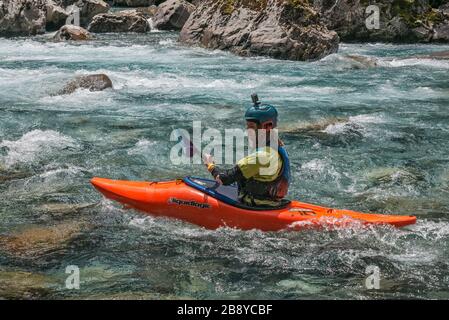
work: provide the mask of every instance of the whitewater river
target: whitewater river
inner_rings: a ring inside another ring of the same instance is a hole
[[[342,44],[339,53],[313,63],[280,61],[263,58],[242,58],[223,52],[183,47],[176,42],[177,33],[156,32],[145,35],[101,35],[96,41],[76,44],[49,42],[46,36],[0,40],[0,298],[195,298],[273,298],[292,299],[449,298],[449,61],[402,59],[414,55],[449,49],[445,46],[362,44]],[[291,156],[293,179],[290,198],[323,205],[360,211],[414,215],[418,217],[417,225],[398,230],[388,227],[363,228],[357,225],[342,230],[267,233],[226,229],[211,231],[178,221],[148,217],[105,200],[90,186],[89,179],[96,176],[133,180],[156,180],[173,179],[187,175],[208,176],[202,165],[176,166],[169,162],[170,132],[176,128],[190,128],[194,120],[202,121],[204,128],[244,128],[243,114],[255,90],[264,101],[279,106],[281,135]],[[113,81],[114,89],[101,92],[78,91],[68,95],[54,95],[68,80],[90,73],[106,73]],[[366,268],[371,265],[379,267],[381,278],[379,291],[365,288]],[[66,289],[66,266],[80,267],[80,290]],[[378,59],[378,66],[367,68],[359,62],[346,58],[348,54],[370,56]]]

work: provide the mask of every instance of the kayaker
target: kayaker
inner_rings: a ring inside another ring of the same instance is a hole
[[[290,177],[290,166],[287,153],[284,148],[284,144],[279,140],[276,146],[270,146],[270,131],[277,127],[278,113],[275,107],[270,105],[261,105],[256,94],[252,95],[254,105],[247,109],[245,116],[249,139],[250,146],[255,147],[255,152],[242,159],[231,169],[226,170],[220,168],[215,164],[212,155],[206,154],[203,158],[208,170],[219,184],[229,185],[237,182],[239,193],[239,199],[244,205],[259,207],[275,207],[284,203],[283,199],[287,195]],[[258,140],[260,130],[266,130],[266,141],[260,144]],[[272,166],[273,162],[276,167],[272,170],[266,170],[268,166]],[[253,129],[255,134],[250,134]]]

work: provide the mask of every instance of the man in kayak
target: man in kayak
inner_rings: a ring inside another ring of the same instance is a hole
[[[275,129],[277,125],[278,112],[274,106],[268,105],[261,105],[256,95],[252,95],[254,105],[247,109],[245,116],[249,139],[249,145],[255,147],[255,152],[240,160],[232,169],[226,170],[220,168],[216,166],[211,155],[204,155],[204,161],[208,170],[219,183],[226,185],[237,183],[239,192],[239,201],[246,205],[257,207],[276,207],[283,203],[282,199],[287,195],[290,177],[290,166],[288,156],[283,144],[280,140],[276,140],[275,147],[270,138],[271,130]],[[265,136],[267,141],[258,141],[261,136]],[[261,134],[264,129],[265,135]]]

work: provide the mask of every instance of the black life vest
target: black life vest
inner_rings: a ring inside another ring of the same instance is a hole
[[[239,188],[240,197],[242,198],[248,196],[252,199],[278,201],[282,199],[287,195],[290,182],[290,175],[291,177],[289,157],[287,153],[283,147],[279,147],[278,152],[282,160],[282,166],[281,171],[279,175],[275,180],[268,182],[259,181],[252,178],[240,183]]]

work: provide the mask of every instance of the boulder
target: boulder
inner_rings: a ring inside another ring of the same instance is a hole
[[[153,19],[155,28],[162,30],[181,30],[184,25],[188,19],[191,13],[195,10],[195,6],[184,0],[168,0],[159,5],[158,10]]]
[[[67,18],[69,14],[63,8],[58,5],[52,0],[47,0],[46,7],[46,29],[47,31],[56,30],[63,26],[66,22]]]
[[[439,24],[435,26],[434,31],[432,38],[432,41],[437,42],[445,42],[445,43],[449,42],[449,20],[444,23]]]
[[[215,49],[228,50],[239,55],[246,56],[262,55],[280,59],[301,60],[312,60],[319,59],[338,50],[339,36],[333,31],[329,31],[319,20],[319,16],[315,10],[304,1],[282,0],[268,0],[264,2],[251,2],[244,0],[236,0],[232,1],[224,0],[204,0],[196,9],[185,24],[180,34],[180,41],[187,44],[198,45],[208,48]]]
[[[91,91],[101,91],[108,88],[112,88],[112,82],[108,76],[104,74],[94,74],[90,75],[77,77],[73,80],[67,83],[64,87],[58,94],[71,94],[76,90],[81,88],[85,89],[89,89]]]
[[[0,36],[25,36],[45,33],[46,15],[46,4],[45,0],[0,0]]]
[[[80,20],[81,26],[85,27],[89,25],[89,24],[95,16],[102,13],[106,13],[108,12],[110,8],[109,4],[104,1],[100,0],[81,0],[83,1],[78,1],[77,4],[80,9]]]
[[[81,27],[73,25],[63,25],[54,36],[53,39],[57,41],[64,41],[71,40],[75,41],[92,40],[93,38],[92,34],[90,33],[85,29]]]
[[[96,15],[88,26],[88,30],[95,33],[118,32],[135,32],[142,33],[146,32],[150,30],[150,26],[148,21],[143,14],[134,10],[128,10],[113,14],[102,14]]]

